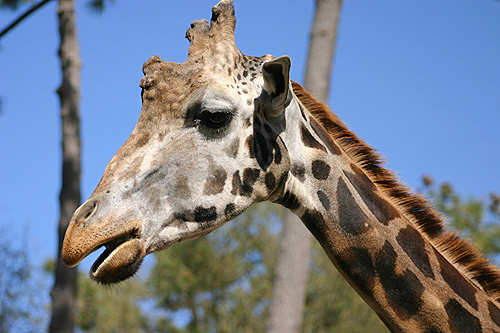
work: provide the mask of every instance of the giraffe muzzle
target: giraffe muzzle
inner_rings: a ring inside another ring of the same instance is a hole
[[[102,201],[97,198],[91,198],[77,210],[71,220],[65,235],[61,254],[64,263],[72,268],[90,254],[104,247],[105,249],[92,266],[89,276],[96,281],[105,284],[116,283],[124,280],[135,274],[146,254],[145,246],[141,238],[141,226],[139,220],[132,218],[132,214],[128,212],[119,216],[110,216],[106,214],[106,210],[100,207]]]

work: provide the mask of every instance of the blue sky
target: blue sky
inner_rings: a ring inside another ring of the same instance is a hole
[[[449,181],[464,195],[486,196],[491,191],[500,192],[500,0],[431,0],[409,1],[381,0],[351,0],[343,3],[329,104],[350,128],[387,158],[389,167],[414,189],[420,186],[422,175],[429,174],[439,181]],[[56,238],[61,167],[59,102],[55,91],[60,82],[56,5],[53,1],[0,41],[0,93],[2,104],[0,119],[0,228],[28,231],[32,261],[37,264],[56,254]],[[211,9],[216,1],[167,1],[163,0],[131,1],[116,0],[102,15],[92,14],[80,0],[77,9],[82,67],[82,97],[81,104],[83,155],[82,199],[86,200],[97,184],[107,163],[133,130],[141,108],[139,81],[142,76],[142,63],[155,53],[167,61],[185,62],[189,42],[183,37],[191,21],[202,18],[210,19]],[[235,0],[237,20],[236,43],[243,52],[250,55],[289,55],[292,60],[292,79],[302,82],[308,43],[308,35],[313,17],[314,1],[251,1]],[[0,12],[0,26],[5,26],[16,15],[6,10]]]

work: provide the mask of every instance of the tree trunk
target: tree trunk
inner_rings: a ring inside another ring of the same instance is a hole
[[[310,35],[310,42],[304,82],[304,88],[310,92],[313,96],[321,102],[327,103],[330,89],[330,81],[333,64],[333,59],[336,41],[338,23],[340,15],[342,0],[316,0],[316,10],[314,22]]]
[[[76,28],[75,4],[73,0],[59,0],[58,5],[59,29],[61,39],[59,53],[62,71],[62,82],[57,91],[60,98],[61,107],[62,143],[62,185],[60,195],[60,217],[58,231],[58,255],[61,251],[62,243],[66,229],[73,213],[81,203],[80,192],[80,177],[81,171],[80,158],[81,152],[79,114],[80,86],[80,69],[81,65]],[[52,304],[52,314],[49,332],[73,332],[75,323],[75,315],[77,283],[77,269],[65,267],[59,255],[58,256],[55,275],[55,283],[51,292]]]
[[[302,324],[302,317],[305,301],[310,256],[310,252],[312,238],[309,232],[296,215],[287,210],[285,216],[283,233],[280,243],[279,255],[274,280],[272,298],[272,302],[267,323],[267,331],[274,333],[282,332],[287,333],[299,332]]]
[[[304,227],[299,219],[292,212],[287,212],[284,225],[284,230],[280,245],[280,249],[274,283],[271,307],[267,324],[269,332],[275,333],[280,332],[299,332],[302,325],[303,313],[305,303],[312,238],[308,230]],[[316,8],[314,21],[310,36],[310,42],[304,82],[304,88],[313,94],[319,101],[327,103],[328,98],[332,65],[342,0],[316,0]]]

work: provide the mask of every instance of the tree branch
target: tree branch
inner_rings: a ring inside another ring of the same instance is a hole
[[[36,4],[35,4],[29,9],[26,12],[21,15],[14,21],[5,28],[0,32],[0,39],[8,32],[30,15],[36,11],[47,3],[52,0],[43,0]]]

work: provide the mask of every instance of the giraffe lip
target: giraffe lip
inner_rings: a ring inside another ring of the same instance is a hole
[[[121,236],[98,246],[94,249],[91,251],[94,252],[98,250],[103,247],[105,247],[105,250],[103,252],[97,259],[92,266],[91,270],[94,274],[96,272],[101,264],[121,245],[130,240],[134,238],[131,234],[128,234]]]
[[[116,283],[124,280],[135,274],[139,267],[145,255],[144,245],[139,236],[139,231],[134,228],[131,232],[117,237],[107,242],[96,247],[92,252],[104,247],[105,249],[92,266],[90,272],[90,277],[94,280],[101,283],[106,284]]]

